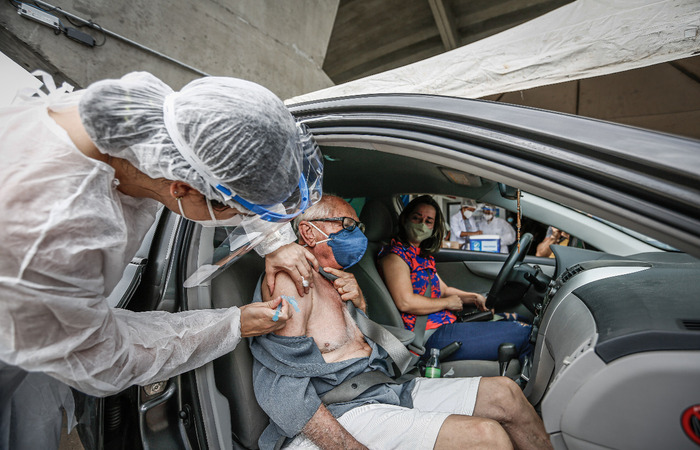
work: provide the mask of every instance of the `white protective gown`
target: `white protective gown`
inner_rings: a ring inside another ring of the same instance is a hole
[[[109,307],[105,298],[115,286],[153,221],[158,204],[153,200],[132,198],[117,191],[114,170],[106,164],[86,157],[73,144],[65,131],[48,116],[46,103],[35,103],[0,109],[0,233],[0,369],[16,366],[30,372],[43,372],[83,392],[98,396],[116,393],[131,385],[145,385],[194,369],[234,349],[240,339],[240,311],[236,308],[175,313],[159,312],[134,312]],[[6,400],[8,392],[0,392],[0,404]]]
[[[516,240],[516,234],[514,229],[506,220],[499,218],[493,218],[490,222],[483,219],[478,222],[478,226],[484,235],[496,235],[500,236],[500,253],[509,253],[508,246],[512,245]]]
[[[478,231],[477,224],[473,216],[468,219],[464,219],[461,212],[459,211],[450,217],[450,241],[455,241],[461,244],[459,246],[464,246],[468,242],[468,238],[459,236],[463,232],[473,232]]]

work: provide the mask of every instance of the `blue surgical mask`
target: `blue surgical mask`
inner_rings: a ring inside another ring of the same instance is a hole
[[[338,232],[328,235],[312,223],[308,223],[328,238],[317,242],[317,244],[327,242],[331,249],[337,263],[345,270],[359,262],[366,250],[368,242],[367,238],[357,226],[351,231],[344,229]]]

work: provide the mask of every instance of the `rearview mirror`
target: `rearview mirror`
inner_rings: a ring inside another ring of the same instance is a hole
[[[513,187],[507,185],[503,183],[498,183],[499,192],[502,197],[509,200],[516,200],[517,198],[517,189]]]

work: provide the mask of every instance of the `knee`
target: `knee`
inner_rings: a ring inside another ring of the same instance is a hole
[[[495,377],[489,379],[489,386],[492,410],[491,417],[501,423],[509,423],[516,417],[520,416],[522,412],[523,402],[527,402],[519,386],[511,379],[507,377]]]
[[[509,437],[504,428],[497,421],[487,418],[456,415],[450,415],[443,424],[438,435],[434,448],[439,449],[466,448],[483,448],[512,449],[513,447]]]
[[[481,441],[481,445],[476,445],[476,447],[481,448],[508,449],[513,447],[510,438],[505,430],[497,421],[489,419],[482,418],[475,424],[473,430],[475,435],[479,437],[479,441]]]

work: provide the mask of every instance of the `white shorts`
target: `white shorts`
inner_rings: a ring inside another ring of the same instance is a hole
[[[362,444],[372,449],[433,449],[440,429],[445,419],[451,414],[472,415],[474,410],[480,377],[472,378],[417,378],[412,394],[414,407],[411,409],[393,405],[369,404],[352,409],[338,419],[339,423]],[[285,448],[316,449],[316,445],[303,435],[299,435]]]

